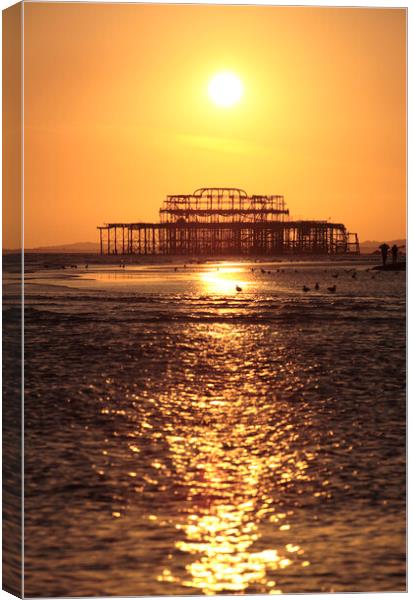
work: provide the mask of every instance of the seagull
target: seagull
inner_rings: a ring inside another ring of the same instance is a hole
[[[304,285],[303,287],[303,291],[306,292],[310,291],[310,288]]]
[[[327,290],[332,293],[335,293],[336,291],[336,285],[333,286],[329,287],[328,286]]]
[[[241,292],[242,290],[242,288],[238,285],[236,285],[236,290],[237,292]]]

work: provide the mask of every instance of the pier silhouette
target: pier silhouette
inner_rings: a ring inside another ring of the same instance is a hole
[[[100,226],[100,254],[175,255],[254,255],[291,254],[343,254],[360,252],[357,234],[349,233],[344,224],[321,220],[291,220],[283,195],[248,195],[244,190],[237,188],[201,188],[188,195],[168,195],[160,210],[160,223],[133,223],[113,222]]]

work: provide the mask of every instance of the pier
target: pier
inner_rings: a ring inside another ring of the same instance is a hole
[[[100,254],[105,255],[206,255],[216,256],[223,255],[325,254],[359,253],[358,234],[348,232],[344,224],[321,220],[291,220],[283,195],[261,196],[257,195],[248,196],[245,191],[237,188],[201,188],[189,195],[168,195],[160,210],[160,219],[158,223],[137,222],[133,223],[113,222],[98,227],[100,238]]]

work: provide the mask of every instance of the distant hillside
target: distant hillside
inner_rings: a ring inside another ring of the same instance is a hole
[[[406,251],[406,239],[398,239],[396,240],[383,240],[379,241],[373,240],[368,240],[360,243],[360,249],[361,253],[367,253],[369,254],[373,252],[378,249],[381,244],[385,241],[390,247],[395,244],[401,249],[404,254]]]
[[[98,243],[92,242],[81,242],[79,243],[65,244],[61,245],[30,248],[26,249],[26,252],[31,253],[100,253],[100,247]],[[374,240],[368,240],[366,241],[360,242],[360,252],[366,254],[370,254],[377,250],[379,246],[383,243],[383,240],[378,241]],[[395,244],[401,249],[403,253],[406,253],[406,239],[398,239],[396,240],[385,240],[388,245],[391,246]],[[16,249],[17,250],[4,250],[5,253],[16,253],[20,251]]]
[[[31,248],[26,249],[25,251],[31,253],[96,253],[100,251],[100,247],[98,243],[90,242],[81,242],[79,243],[66,244],[62,245],[50,246]]]

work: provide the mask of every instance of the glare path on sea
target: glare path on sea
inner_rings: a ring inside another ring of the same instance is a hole
[[[153,476],[144,476],[147,482],[156,486],[163,480],[166,489],[171,476],[170,488],[179,491],[178,509],[173,519],[152,513],[147,517],[154,527],[172,526],[178,531],[174,548],[187,557],[184,575],[175,574],[173,566],[164,569],[157,577],[159,582],[182,585],[209,594],[250,590],[269,593],[280,593],[276,573],[294,564],[304,569],[310,564],[303,549],[294,541],[294,532],[290,532],[289,516],[294,513],[288,507],[281,510],[274,498],[281,496],[286,485],[308,481],[307,469],[314,456],[311,451],[294,449],[300,444],[289,412],[269,386],[258,383],[255,377],[258,373],[252,362],[244,360],[245,330],[226,324],[219,324],[202,330],[202,348],[196,345],[183,362],[182,376],[185,382],[149,401],[153,408],[141,416],[133,415],[140,427],[131,434],[135,440],[129,445],[130,451],[139,457],[145,446],[156,443],[161,437],[167,442],[167,460],[156,459],[152,462]],[[272,530],[273,543],[264,549],[260,543],[262,522],[269,524]],[[212,365],[208,370],[194,368],[193,361],[198,359],[203,356],[206,365],[210,356]],[[227,357],[225,364],[220,364],[219,355]],[[169,381],[171,374],[166,372],[165,380]],[[157,412],[155,423],[153,410]],[[277,545],[277,530],[280,538]]]
[[[203,397],[192,393],[189,385],[186,391],[168,394],[161,399],[160,407],[165,419],[169,449],[176,473],[186,493],[184,515],[175,525],[182,536],[176,543],[176,548],[190,556],[186,577],[181,583],[210,594],[225,591],[239,592],[254,584],[260,584],[259,589],[272,593],[279,592],[273,577],[276,570],[288,568],[297,553],[298,557],[304,552],[292,542],[284,547],[272,547],[260,551],[254,550],[254,545],[260,537],[260,523],[264,518],[283,530],[289,529],[286,513],[277,513],[268,487],[277,487],[277,479],[306,479],[307,458],[288,453],[288,439],[294,435],[293,427],[282,423],[275,429],[270,425],[268,415],[273,412],[273,406],[256,398],[256,388],[253,381],[240,382],[235,361],[225,365],[226,374],[232,372],[222,389],[217,389],[213,382],[208,383]],[[230,345],[242,351],[242,333],[229,326],[213,327],[208,334],[223,347]],[[173,571],[167,570],[160,576],[160,581],[176,581]],[[308,561],[302,561],[302,567],[308,565]]]

